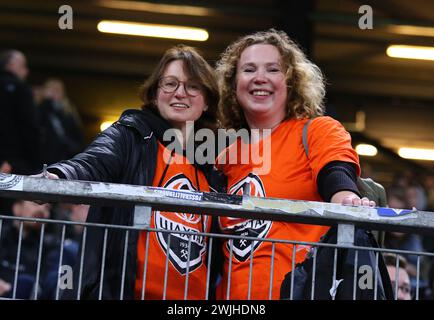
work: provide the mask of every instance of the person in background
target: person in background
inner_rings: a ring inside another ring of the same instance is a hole
[[[426,191],[427,197],[427,211],[434,211],[434,174],[430,174],[426,176],[423,183]]]
[[[421,235],[414,233],[405,233],[393,231],[385,232],[384,243],[384,248],[420,252],[425,252]],[[397,185],[390,187],[387,191],[388,203],[389,207],[396,209],[410,209],[413,207],[407,196],[408,186],[406,187]],[[402,254],[406,261],[406,269],[410,279],[411,286],[416,289],[418,256],[413,254]],[[428,262],[426,256],[420,256],[419,284],[419,288],[423,289],[428,286],[427,280],[428,266]]]
[[[0,127],[0,172],[4,173],[25,174],[31,174],[40,169],[39,150],[39,130],[38,113],[33,101],[32,91],[25,81],[29,73],[26,57],[22,52],[13,49],[0,52],[0,119],[2,119],[2,124]]]
[[[68,159],[83,150],[84,144],[84,138],[82,132],[81,120],[77,111],[68,98],[65,92],[64,84],[61,80],[53,78],[46,81],[43,86],[42,91],[43,99],[39,106],[41,117],[41,129],[42,133],[41,142],[41,162],[49,164]]]
[[[74,222],[78,222],[81,223],[86,221],[88,214],[89,209],[89,205],[79,204],[70,204],[69,207],[69,220]],[[83,230],[83,225],[81,225],[75,224],[77,225],[73,225],[73,230],[70,236],[71,240],[79,241],[81,237]]]
[[[15,49],[11,49],[0,52],[0,118],[2,122],[0,126],[0,174],[32,174],[41,168],[39,146],[40,136],[38,114],[33,99],[32,92],[26,81],[29,71],[27,65],[27,59],[23,53]],[[11,215],[14,199],[0,198],[0,214]],[[7,224],[10,221],[5,220]]]
[[[68,221],[80,223],[85,223],[87,218],[89,209],[89,205],[82,204],[62,203],[58,203],[53,206],[52,213],[52,219],[60,221]],[[76,244],[77,249],[82,236],[84,226],[79,224],[68,224],[65,229],[65,239],[72,243]],[[56,224],[53,229],[52,232],[60,236],[62,232],[63,224]]]
[[[72,225],[65,225],[65,237],[63,245],[62,260],[62,265],[65,266],[73,267],[81,257],[79,249],[79,244],[82,239],[83,225],[74,224]],[[48,267],[45,277],[41,281],[39,296],[40,299],[55,299],[59,274],[59,267],[60,251],[56,250],[50,253],[46,258],[46,263]],[[58,205],[53,211],[53,218],[57,220],[66,221],[77,222],[81,223],[85,222],[88,214],[89,205],[79,204],[73,204],[63,203]],[[62,232],[59,227],[63,228],[63,224],[57,226],[56,234],[59,240]]]
[[[14,202],[12,208],[13,216],[27,219],[22,224],[21,238],[20,236],[21,223],[20,220],[16,220],[2,228],[0,243],[0,296],[12,298],[12,293],[14,282],[19,241],[21,239],[20,250],[20,256],[18,268],[18,275],[16,289],[16,298],[25,299],[32,298],[33,291],[36,287],[36,275],[40,241],[41,223],[30,220],[37,218],[42,219],[49,219],[50,213],[50,204],[39,204],[29,201],[18,200]],[[59,240],[54,236],[46,232],[43,239],[43,247],[39,279],[42,281],[50,268],[45,258],[54,252],[59,250]]]
[[[402,256],[394,254],[387,253],[383,254],[385,262],[392,284],[393,291],[397,285],[398,290],[396,296],[398,300],[412,300],[412,292],[410,283],[410,279],[409,275],[407,271],[407,263],[406,259]],[[397,258],[398,260],[398,271],[396,268]]]
[[[359,158],[351,145],[351,138],[340,123],[332,118],[323,116],[324,79],[318,67],[308,60],[302,51],[284,32],[271,29],[245,36],[237,40],[226,49],[217,65],[221,97],[219,106],[221,123],[228,129],[255,129],[260,135],[251,134],[248,142],[238,139],[219,155],[216,166],[228,177],[228,193],[241,195],[247,191],[251,196],[321,201],[352,205],[375,206],[374,202],[360,196],[355,180],[360,174]],[[279,299],[281,284],[286,274],[291,270],[293,245],[276,243],[274,249],[270,242],[233,239],[232,243],[226,239],[223,248],[225,258],[223,276],[217,295],[218,299],[268,299],[272,274],[272,299]],[[281,222],[228,217],[219,217],[219,224],[223,233],[233,235],[258,237],[263,240],[267,238],[316,242],[327,231],[328,227]],[[238,155],[236,159],[242,158],[241,151],[246,143],[252,148],[263,150],[270,146],[271,156],[258,163],[252,160],[247,163],[232,163],[221,160],[230,158],[231,151]],[[309,248],[305,246],[296,246],[296,263],[303,261]],[[307,134],[308,156],[303,147],[302,134],[304,125],[311,120]],[[251,259],[253,259],[251,285],[249,280]],[[273,260],[274,271],[269,270]],[[229,273],[231,286],[228,291]]]

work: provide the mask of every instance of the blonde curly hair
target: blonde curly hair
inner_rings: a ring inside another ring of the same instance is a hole
[[[239,129],[248,127],[243,111],[236,98],[236,76],[237,64],[243,51],[248,47],[257,44],[267,44],[274,45],[279,51],[282,57],[282,63],[285,69],[285,77],[288,90],[287,106],[287,111],[285,119],[292,118],[313,118],[324,114],[324,110],[323,101],[325,93],[325,82],[321,71],[316,65],[309,61],[298,45],[291,40],[285,32],[272,29],[254,33],[243,37],[237,40],[226,49],[221,56],[216,68],[220,88],[219,119],[222,125],[226,128],[230,128]]]

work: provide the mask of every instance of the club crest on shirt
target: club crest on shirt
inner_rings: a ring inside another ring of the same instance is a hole
[[[169,260],[179,273],[183,275],[187,274],[187,266],[191,273],[202,265],[202,257],[205,252],[206,246],[204,237],[196,233],[202,232],[202,226],[207,226],[207,216],[203,215],[199,215],[182,213],[163,213],[159,211],[154,211],[154,218],[155,228],[165,230],[169,230],[173,232],[157,232],[156,235],[162,250],[166,255],[169,243],[169,233],[170,239]],[[165,184],[164,188],[176,190],[181,190],[196,191],[191,182],[184,174],[179,174],[169,179]],[[188,234],[179,233],[179,231],[188,232]],[[190,240],[190,251],[189,248],[189,238]],[[186,263],[190,261],[189,265]]]
[[[269,232],[272,226],[272,221],[264,220],[256,220],[233,218],[225,218],[227,223],[226,227],[224,229],[225,233],[246,237],[265,238]],[[245,191],[249,189],[251,196],[260,197],[265,197],[265,191],[263,183],[259,176],[252,173],[249,173],[246,177],[237,182],[229,188],[229,194],[243,195]],[[232,239],[232,251],[235,258],[242,262],[247,260],[250,256],[251,252],[253,253],[259,247],[263,241],[254,241],[246,239]],[[230,251],[230,240],[226,244],[227,251]],[[249,187],[245,187],[248,183]]]

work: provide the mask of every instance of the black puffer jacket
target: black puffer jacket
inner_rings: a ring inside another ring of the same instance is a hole
[[[160,116],[151,111],[127,110],[122,115],[120,119],[109,128],[100,134],[87,149],[70,160],[60,162],[47,168],[51,172],[57,174],[62,178],[92,181],[97,181],[149,186],[153,182],[155,170],[157,153],[157,139],[162,137],[165,130],[171,127]],[[88,228],[85,250],[81,295],[82,299],[98,299],[101,268],[104,228]],[[108,233],[102,295],[102,299],[119,299],[121,291],[123,258],[125,237],[125,231],[111,229]],[[132,226],[134,207],[91,207],[87,221],[108,224],[125,225]],[[129,234],[127,254],[126,271],[124,286],[124,299],[133,299],[135,286],[137,243],[139,232],[134,231]],[[216,190],[224,191],[218,187],[222,185],[221,176],[212,170],[212,165],[201,167],[211,186]],[[61,296],[65,299],[76,299],[77,295],[79,268],[78,264],[74,271],[74,284],[72,290],[65,290]]]
[[[27,84],[11,73],[6,71],[0,71],[0,118],[2,122],[0,126],[0,166],[3,161],[8,161],[12,166],[14,174],[30,174],[40,169],[39,152],[39,138],[38,113],[33,101],[33,96],[30,88]]]

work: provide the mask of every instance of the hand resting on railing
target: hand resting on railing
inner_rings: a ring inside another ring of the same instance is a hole
[[[375,201],[371,201],[366,197],[360,198],[356,193],[349,191],[339,191],[332,196],[331,201],[333,203],[338,203],[344,205],[364,206],[369,207],[375,207],[376,205]]]

